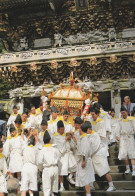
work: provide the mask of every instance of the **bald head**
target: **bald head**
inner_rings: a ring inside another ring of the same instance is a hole
[[[10,194],[10,196],[15,194],[16,195],[18,191],[19,185],[19,180],[15,178],[9,178],[9,180],[7,182],[7,189],[9,194],[8,195]]]

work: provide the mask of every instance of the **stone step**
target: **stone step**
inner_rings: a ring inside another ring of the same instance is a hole
[[[92,191],[92,196],[130,196],[128,195],[133,196],[135,196],[135,190],[117,190],[112,192],[100,191]],[[59,192],[58,196],[85,196],[85,195],[84,191],[64,191],[60,193]],[[39,196],[43,196],[43,192],[41,192],[40,191]]]
[[[110,170],[111,168],[110,173],[119,173],[123,172],[124,173],[126,169],[125,165],[113,165],[115,166],[110,166]]]
[[[117,151],[115,152],[109,153],[109,158],[118,158],[118,152]]]
[[[122,160],[117,159],[119,158],[113,158],[109,157],[108,160],[108,162],[110,166],[119,165],[124,165],[124,161]]]
[[[114,166],[110,166],[110,170],[111,168],[110,173],[124,173],[126,169],[126,166],[124,165],[112,165]],[[132,172],[132,167],[130,164],[130,169]]]
[[[115,144],[111,146],[109,146],[109,152],[114,152],[119,150],[119,143]]]
[[[114,185],[117,190],[125,190],[125,188],[126,186],[126,189],[131,190],[135,189],[135,181],[113,181]],[[108,186],[108,182],[106,181],[96,181],[95,183],[94,181],[95,190],[107,190]],[[73,185],[69,184],[65,187],[67,191],[68,190],[83,190],[83,188],[76,187]]]
[[[123,180],[128,181],[133,181],[131,180],[135,181],[135,175],[134,178],[131,174],[130,172],[130,174],[120,173],[111,173],[111,174],[113,181],[125,181]],[[101,177],[101,178],[97,176],[96,175],[96,180],[99,181],[106,181],[105,177]]]

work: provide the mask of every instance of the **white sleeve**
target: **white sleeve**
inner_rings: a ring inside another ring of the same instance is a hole
[[[11,114],[8,120],[7,125],[8,127],[12,122],[11,123],[12,119],[12,115]]]
[[[43,151],[41,151],[43,150],[39,151],[38,160],[38,162],[37,160],[39,170],[42,171],[43,169],[44,159],[43,155]]]
[[[7,164],[5,158],[4,159],[3,172],[4,176],[6,176],[7,172]]]
[[[7,139],[3,146],[3,153],[6,158],[9,156],[10,152],[10,141],[11,140]]]
[[[120,137],[120,133],[121,127],[120,122],[118,121],[115,131],[115,133],[116,137]]]

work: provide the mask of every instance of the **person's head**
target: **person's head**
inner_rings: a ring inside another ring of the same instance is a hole
[[[4,152],[3,151],[3,144],[1,140],[0,141],[0,153]]]
[[[24,122],[27,120],[28,116],[28,109],[24,109],[24,110],[21,117],[23,123]]]
[[[7,187],[8,195],[13,196],[13,195],[17,195],[19,188],[19,180],[16,178],[9,178],[7,182]]]
[[[127,109],[123,106],[121,106],[121,111],[120,109],[121,113],[121,115],[125,120],[127,118],[128,114]]]
[[[18,128],[20,128],[22,123],[22,119],[20,115],[21,114],[18,114],[15,120],[15,126]]]
[[[69,113],[68,113],[67,109],[65,109],[63,115],[63,120],[66,121],[68,120]]]
[[[43,137],[44,144],[48,144],[51,143],[51,139],[50,135],[47,130],[46,130]]]
[[[42,130],[46,130],[48,126],[47,120],[44,116],[41,123],[41,126]]]
[[[15,125],[17,128],[21,128],[20,127],[22,123],[22,119],[20,114],[18,114],[15,120]]]
[[[56,107],[53,106],[51,109],[52,119],[55,120],[56,119],[58,115],[58,111]]]
[[[102,109],[102,105],[98,102],[97,102],[93,104],[93,107],[97,109],[98,110]]]
[[[81,126],[83,122],[83,121],[80,117],[76,117],[74,121],[74,126],[77,131],[78,128],[79,130]]]
[[[12,137],[16,136],[17,132],[17,131],[14,125],[12,123],[10,126],[10,133],[11,137]]]
[[[110,111],[110,114],[113,118],[115,115],[115,110],[112,108]]]
[[[85,122],[81,125],[81,126],[79,130],[79,134],[82,135],[85,133],[87,133],[88,127],[87,121]]]
[[[33,135],[29,138],[28,145],[28,146],[33,145],[34,147],[35,143],[35,137]]]
[[[39,105],[40,110],[43,111],[43,104],[41,102]]]
[[[130,103],[130,97],[129,96],[125,96],[124,99],[124,103],[125,101],[126,105]]]
[[[16,114],[18,113],[18,110],[16,105],[14,105],[13,108],[13,113]]]
[[[62,120],[59,120],[57,123],[57,132],[61,135],[65,134],[64,133],[64,124]]]
[[[51,120],[50,119],[50,112],[48,110],[44,110],[43,114],[43,118],[46,118],[47,121]]]
[[[30,110],[31,114],[36,114],[36,110],[34,105],[31,105]]]
[[[96,121],[99,116],[100,112],[101,111],[95,108],[94,110],[94,107],[91,111],[91,114],[94,121]]]
[[[92,132],[92,126],[90,122],[89,121],[85,121],[85,123],[87,127],[87,134],[91,134]]]

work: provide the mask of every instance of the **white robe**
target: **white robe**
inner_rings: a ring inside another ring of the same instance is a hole
[[[3,154],[1,152],[0,155],[0,193],[7,193],[7,189],[5,175],[6,177],[7,171],[7,166],[5,158]]]
[[[104,120],[103,119],[98,117],[96,121],[91,121],[92,126],[92,130],[93,130],[99,134],[101,141],[101,142],[106,148],[106,156],[109,156],[108,147],[107,138],[107,134]]]
[[[7,124],[8,127],[11,123],[12,125],[16,119],[17,115],[21,113],[13,114],[15,113],[12,113],[9,118]]]
[[[100,137],[99,137],[98,133],[97,133],[93,131],[91,134],[88,134],[88,138],[91,151],[91,156],[94,169],[95,173],[96,174],[101,177],[102,176],[109,172],[110,170],[108,163],[107,156],[106,158],[105,152],[106,154],[106,149],[101,143]]]
[[[24,148],[23,155],[23,166],[21,176],[22,177],[21,180],[21,189],[20,189],[21,191],[25,190],[26,191],[28,190],[37,191],[37,177],[38,169],[37,165],[38,149],[34,146],[27,146]]]
[[[22,171],[23,161],[22,153],[24,142],[22,138],[20,137],[22,136],[16,136],[18,137],[14,137],[9,139],[8,138],[3,147],[3,152],[7,159],[8,155],[10,159],[9,162],[9,166],[8,170],[12,173],[20,172]]]
[[[43,138],[45,131],[44,132],[41,128],[40,130],[41,130],[39,133],[38,137],[39,141],[39,145],[42,146],[44,145]],[[48,132],[51,138],[52,138],[52,134],[50,130],[48,128],[47,130]]]
[[[58,120],[56,119],[54,120],[52,119],[48,121],[48,128],[51,132],[52,135],[57,132],[57,124]]]
[[[76,139],[78,141],[76,142],[72,140],[73,144],[74,144],[73,153],[76,160],[78,162],[80,158],[78,154],[78,147],[80,143],[80,138],[79,129],[77,130],[76,131],[74,127],[73,130],[73,132]]]
[[[32,128],[31,127],[31,125],[29,121],[28,120],[24,122],[22,122],[22,124],[24,129]]]
[[[117,128],[118,118],[116,117],[112,118],[111,116],[111,128],[112,132],[110,136],[110,142],[112,143],[113,142],[117,142],[116,137]]]
[[[43,170],[42,176],[43,190],[45,196],[50,196],[52,192],[58,192],[58,168],[59,152],[57,148],[55,148],[48,144],[49,145],[44,145],[42,150],[40,151],[38,159],[38,165],[41,172]]]
[[[65,129],[65,133],[67,133],[72,132],[73,128],[72,124],[69,122],[67,122],[63,121]]]
[[[106,132],[112,133],[110,132],[112,132],[111,127],[111,118],[108,113],[103,110],[101,110],[101,114],[100,112],[99,118],[102,118],[104,120]]]
[[[28,119],[27,118],[29,125],[30,123],[30,127],[37,129],[39,128],[39,124],[40,124],[42,123],[38,122],[38,119],[36,114],[31,114]]]
[[[134,137],[135,129],[135,118],[133,117],[127,117],[127,119],[120,118],[118,121],[117,132],[116,131],[116,136],[120,137],[120,143],[119,154],[118,156],[119,160],[135,159],[135,141]]]
[[[52,138],[52,142],[53,144],[57,144],[57,147],[59,151],[60,155],[60,159],[58,165],[59,170],[59,174],[60,176],[64,176],[68,175],[68,172],[75,172],[76,170],[76,161],[72,151],[71,150],[71,145],[69,141],[66,142],[65,137],[66,137],[64,133],[64,135],[61,135],[57,133],[55,133]]]
[[[98,119],[95,121],[91,121],[92,126],[92,130],[93,130],[99,134],[102,144],[103,142],[106,146],[106,130],[104,120],[100,118],[96,118]]]
[[[78,154],[80,157],[80,158],[77,165],[76,180],[76,186],[81,187],[83,187],[87,185],[91,182],[94,182],[95,180],[94,170],[90,154],[89,142],[88,139],[87,134],[85,134],[81,136],[80,141],[78,148]],[[83,156],[85,156],[86,165],[85,168],[82,168],[82,164]]]

